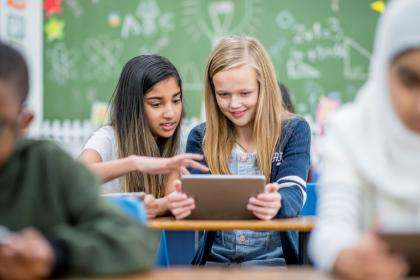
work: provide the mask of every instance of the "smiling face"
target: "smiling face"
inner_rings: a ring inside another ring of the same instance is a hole
[[[215,74],[212,79],[214,87],[216,99],[219,108],[224,115],[237,127],[250,127],[254,120],[258,102],[259,90],[259,86],[256,75],[256,71],[249,65],[242,65],[237,67],[222,71]]]
[[[408,129],[420,134],[420,49],[416,49],[408,52],[400,56],[392,63],[390,71],[390,86],[391,102],[397,115]]]
[[[151,131],[153,136],[156,137],[168,138],[173,136],[178,125],[179,125],[182,114],[182,94],[179,86],[175,78],[171,77],[156,84],[146,93],[144,102],[145,114]]]

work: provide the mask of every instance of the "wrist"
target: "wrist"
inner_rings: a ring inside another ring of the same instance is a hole
[[[168,201],[166,196],[161,198],[160,198],[156,200],[158,205],[158,215],[162,215],[166,213],[169,209],[168,208]]]
[[[142,161],[141,161],[139,156],[135,155],[129,155],[131,156],[127,157],[127,160],[129,168],[129,172],[140,171],[144,170],[143,169]]]

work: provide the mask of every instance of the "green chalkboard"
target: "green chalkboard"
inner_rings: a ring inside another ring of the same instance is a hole
[[[320,95],[332,96],[343,101],[351,100],[367,76],[375,29],[379,14],[371,8],[371,1],[359,0],[230,0],[215,1],[198,0],[82,0],[63,1],[61,11],[44,14],[44,119],[89,119],[94,102],[107,102],[113,91],[124,63],[132,57],[142,53],[158,53],[169,58],[177,67],[183,77],[187,116],[200,116],[202,101],[202,78],[207,57],[217,39],[224,35],[235,34],[247,34],[258,38],[269,52],[275,65],[278,78],[290,88],[299,113],[314,113]]]

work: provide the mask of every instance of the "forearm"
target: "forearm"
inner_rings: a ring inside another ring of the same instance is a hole
[[[109,181],[125,175],[128,173],[136,170],[133,158],[131,157],[128,157],[120,159],[105,162],[93,163],[87,165],[90,170],[104,182],[108,182]]]

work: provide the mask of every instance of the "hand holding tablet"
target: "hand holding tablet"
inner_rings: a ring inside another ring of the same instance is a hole
[[[195,199],[195,208],[191,210],[191,214],[186,218],[191,219],[255,219],[253,212],[246,208],[251,197],[255,197],[264,192],[265,184],[265,177],[260,175],[249,175],[245,176],[229,175],[189,175],[181,177],[182,187],[182,192],[187,196]]]

